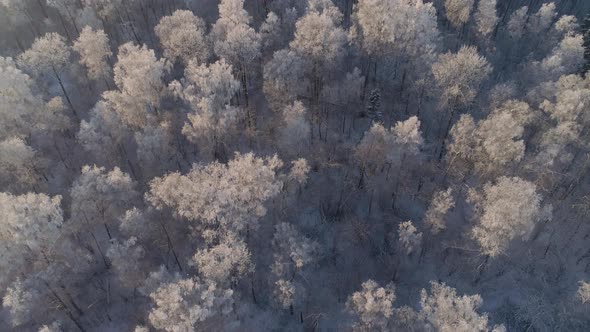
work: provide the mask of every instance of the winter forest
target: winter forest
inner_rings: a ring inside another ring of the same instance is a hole
[[[429,331],[433,332],[590,331],[590,75],[590,0],[231,0],[0,0],[0,331],[177,331],[301,331],[318,332]]]

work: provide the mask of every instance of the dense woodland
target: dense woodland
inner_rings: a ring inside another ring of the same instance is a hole
[[[590,74],[590,1],[578,0],[89,0],[0,0],[0,331],[320,331],[589,331],[590,325]]]

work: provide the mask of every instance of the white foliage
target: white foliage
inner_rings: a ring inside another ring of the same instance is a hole
[[[479,295],[467,295],[459,296],[454,288],[447,286],[443,283],[431,282],[431,289],[430,294],[424,289],[422,290],[420,303],[422,308],[421,312],[436,331],[447,332],[469,332],[478,331],[485,332],[489,331],[487,314],[480,315],[476,310],[480,307],[483,301]],[[501,331],[502,327],[496,327],[493,331]]]
[[[432,234],[436,234],[446,228],[445,217],[449,210],[455,206],[455,201],[452,194],[452,190],[453,189],[449,188],[445,191],[439,191],[435,193],[428,209],[425,216],[425,220],[426,224],[430,226]]]
[[[180,60],[186,65],[191,59],[198,64],[206,62],[210,53],[208,44],[205,35],[206,27],[204,21],[190,11],[186,10],[177,10],[170,16],[165,16],[161,18],[159,23],[154,29],[164,49],[165,56],[172,61]]]
[[[454,27],[458,28],[469,21],[470,15],[474,4],[474,0],[445,0],[444,6],[445,4],[446,15],[449,20]]]
[[[413,225],[411,221],[407,221],[399,224],[399,240],[401,244],[407,255],[414,253],[412,252],[417,252],[421,245],[422,241],[422,233],[417,231],[417,228]]]
[[[233,291],[228,289],[219,289],[214,282],[203,282],[197,279],[182,279],[163,284],[149,295],[155,306],[149,313],[149,322],[157,329],[161,329],[172,332],[186,332],[193,331],[202,326],[199,324],[215,316],[226,316],[232,311],[233,299],[232,297]]]
[[[292,225],[284,222],[283,222],[276,225],[272,243],[276,249],[275,256],[275,263],[274,272],[280,277],[285,275],[288,268],[294,266],[296,270],[300,270],[305,266],[310,264],[318,258],[320,253],[320,248],[318,243],[304,236]],[[284,264],[288,266],[279,266]]]
[[[220,285],[224,285],[237,282],[244,274],[253,270],[253,268],[250,257],[251,255],[244,242],[238,238],[231,236],[225,236],[220,243],[210,248],[198,250],[193,256],[191,261],[197,268],[199,272],[206,280],[213,281]]]
[[[388,325],[393,315],[393,303],[396,297],[394,285],[391,283],[384,287],[380,287],[374,280],[368,280],[362,284],[362,290],[353,293],[348,299],[346,303],[347,309],[356,316],[357,322],[354,326],[356,331],[388,331]]]
[[[278,178],[277,169],[282,166],[282,162],[275,156],[271,158],[259,158],[251,153],[242,155],[236,152],[235,158],[226,165],[215,162],[205,166],[201,165],[194,165],[191,171],[186,175],[175,173],[152,180],[147,198],[153,205],[159,208],[166,206],[172,207],[178,215],[189,219],[207,224],[217,224],[237,231],[244,230],[246,226],[255,227],[258,219],[266,214],[265,202],[278,194],[282,186],[282,181]]]
[[[457,53],[450,53],[441,54],[437,62],[432,65],[432,70],[436,83],[441,90],[440,100],[444,105],[451,104],[452,107],[469,104],[474,100],[482,83],[487,77],[491,73],[492,69],[485,57],[479,55],[475,47],[467,47],[463,46]]]
[[[109,45],[108,37],[103,30],[95,30],[87,25],[81,32],[78,38],[73,45],[73,49],[80,54],[80,61],[87,68],[89,78],[96,80],[109,78],[111,74],[111,69],[108,63],[108,59],[113,55]]]
[[[507,250],[511,240],[518,237],[526,241],[538,223],[551,219],[551,206],[541,206],[542,197],[537,193],[535,184],[516,177],[501,177],[494,183],[489,183],[484,186],[481,198],[474,202],[480,215],[479,221],[472,231],[472,236],[480,245],[482,252],[493,257],[503,253]]]

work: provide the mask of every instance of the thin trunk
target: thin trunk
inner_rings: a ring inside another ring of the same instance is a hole
[[[48,282],[43,279],[41,279],[42,281],[46,286],[54,297],[61,305],[66,314],[74,323],[78,328],[80,331],[84,332],[86,331],[82,326],[80,322],[76,319],[67,305],[49,284]]]
[[[159,221],[162,228],[165,234],[168,244],[169,248],[170,248],[173,255],[175,259],[175,261],[180,271],[184,271],[183,270],[177,255],[174,249],[171,239],[167,230],[164,224],[160,221]]]
[[[74,107],[68,93],[67,92],[64,86],[61,78],[59,74],[53,65],[52,64],[52,68],[55,76],[58,81],[59,84],[66,100],[68,103],[73,113],[73,115],[77,118],[75,119],[79,119],[78,115],[75,108]]]
[[[448,121],[441,144],[440,152],[437,160],[441,161],[443,157],[446,147],[446,141],[450,132],[453,119],[455,115],[456,111],[455,107],[452,107],[450,111],[450,115]]]

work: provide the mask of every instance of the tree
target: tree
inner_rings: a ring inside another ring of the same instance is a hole
[[[325,10],[321,11],[315,10],[311,7],[308,7],[308,12],[296,24],[296,29],[294,39],[290,44],[291,48],[312,62],[314,66],[325,65],[333,66],[338,62],[336,61],[344,55],[344,45],[346,41],[346,35],[343,29],[338,26],[341,15],[333,4]]]
[[[300,55],[306,62],[305,69],[311,79],[311,99],[314,106],[314,121],[321,125],[321,120],[319,116],[319,100],[323,86],[324,78],[324,71],[337,65],[339,61],[345,54],[346,33],[340,26],[342,15],[331,1],[325,1],[325,9],[321,6],[311,6],[312,0],[306,14],[297,21],[295,35],[293,40],[290,44],[290,48]]]
[[[487,117],[476,124],[471,115],[462,115],[460,119],[451,130],[451,138],[448,151],[449,164],[448,169],[460,178],[466,177],[473,167],[479,176],[493,175],[506,170],[511,166],[515,165],[525,157],[525,143],[522,139],[526,125],[530,124],[533,118],[533,113],[527,103],[509,100],[493,110]]]
[[[523,240],[527,240],[538,223],[551,219],[551,205],[541,205],[542,197],[537,193],[535,184],[516,177],[501,177],[494,183],[489,183],[484,186],[482,193],[471,193],[470,201],[475,204],[478,223],[472,230],[472,236],[479,244],[484,254],[494,257],[505,252],[514,238],[519,237]]]
[[[212,150],[215,156],[219,155],[225,134],[229,134],[239,119],[239,109],[229,104],[239,88],[239,83],[232,74],[232,67],[222,59],[211,65],[203,64],[199,66],[193,61],[190,62],[185,71],[186,83],[181,89],[182,97],[191,105],[192,111],[188,116],[189,122],[185,123],[182,132],[191,142],[201,142],[211,146],[205,146]]]
[[[62,78],[64,72],[70,66],[71,49],[65,42],[64,38],[60,35],[56,33],[48,33],[42,37],[36,38],[30,49],[21,54],[18,59],[19,65],[37,77],[46,75],[55,77],[59,84],[64,95],[75,116],[76,112],[69,95],[66,89]]]
[[[188,10],[177,10],[170,16],[165,16],[161,18],[159,23],[154,29],[163,47],[165,56],[173,62],[179,60],[186,65],[191,59],[197,64],[206,63],[210,53],[208,44],[205,35],[206,26],[203,20]]]
[[[144,45],[140,47],[130,42],[119,46],[118,59],[114,69],[114,79],[119,91],[108,91],[103,94],[103,98],[112,104],[114,109],[125,123],[132,126],[141,128],[153,121],[152,118],[158,115],[157,107],[158,107],[161,99],[166,90],[166,86],[163,81],[163,77],[170,70],[170,64],[164,59],[157,59],[153,50],[149,49]]]
[[[34,87],[33,82],[29,76],[18,69],[11,58],[4,58],[0,57],[0,72],[2,75],[2,80],[0,80],[0,137],[5,138],[19,135],[28,136],[32,130],[29,125],[33,123],[40,109],[44,106],[40,97],[34,93]]]
[[[302,235],[295,227],[285,221],[275,225],[275,232],[273,236],[272,244],[275,249],[274,255],[275,259],[272,269],[276,276],[280,278],[287,278],[292,277],[305,266],[315,261],[319,256],[320,252],[320,248],[318,243]]]
[[[265,64],[263,72],[264,79],[263,88],[266,98],[270,105],[273,111],[280,111],[288,104],[295,101],[298,97],[304,93],[306,84],[306,79],[304,75],[305,61],[302,57],[292,50],[285,49],[274,52],[272,59]]]
[[[441,104],[449,109],[449,118],[447,126],[443,133],[442,144],[439,159],[443,156],[446,141],[457,108],[465,106],[472,102],[476,96],[482,83],[491,72],[492,68],[484,57],[480,56],[474,47],[463,47],[456,53],[447,53],[440,55],[438,61],[432,65],[432,71],[437,85],[441,92],[440,99]]]
[[[576,295],[580,302],[584,304],[590,302],[590,283],[584,281],[580,281],[578,290]]]
[[[233,291],[229,289],[221,289],[213,282],[203,282],[195,278],[191,278],[181,279],[177,276],[172,282],[164,283],[149,295],[154,304],[154,308],[149,312],[149,320],[154,328],[172,332],[173,331],[192,331],[197,329],[201,326],[206,326],[205,321],[228,315],[232,311],[233,299]]]
[[[0,81],[0,139],[6,139],[14,137],[29,138],[31,134],[38,132],[54,132],[66,130],[70,125],[69,120],[63,113],[63,105],[59,97],[52,98],[49,102],[45,102],[40,94],[38,94],[34,83],[30,76],[17,69],[14,61],[10,58],[4,58],[0,57],[0,73],[3,77]]]
[[[77,134],[77,138],[84,149],[91,152],[102,161],[106,161],[113,158],[105,157],[116,156],[121,152],[125,152],[123,144],[128,134],[128,129],[123,122],[117,112],[113,109],[113,105],[107,101],[102,100],[98,102],[91,111],[89,120],[82,120],[80,124],[80,128]],[[128,160],[124,154],[122,157]]]
[[[124,173],[117,167],[108,173],[104,167],[91,166],[87,165],[82,168],[82,174],[75,180],[70,191],[72,199],[71,208],[71,217],[74,223],[74,230],[82,229],[86,227],[103,224],[110,239],[111,233],[108,225],[116,222],[118,217],[122,215],[130,206],[133,200],[137,198],[138,194],[135,190],[135,184],[128,174]]]
[[[171,125],[167,122],[163,122],[156,126],[148,126],[133,135],[137,144],[137,154],[138,160],[144,172],[144,176],[151,178],[156,175],[159,175],[172,168],[177,159],[177,151],[172,142],[173,139],[171,131]]]
[[[59,321],[55,321],[49,325],[44,325],[40,328],[38,332],[63,332],[62,326],[60,322]]]
[[[355,331],[389,331],[388,326],[393,315],[393,303],[396,298],[394,285],[391,283],[384,287],[380,287],[374,280],[368,280],[362,284],[362,289],[352,294],[346,302],[347,310],[355,316],[356,322],[353,327]]]
[[[234,70],[236,70],[241,80],[245,101],[245,105],[247,108],[249,103],[248,80],[248,67],[256,60],[260,57],[261,42],[262,42],[260,35],[250,26],[251,18],[243,7],[245,0],[222,0],[219,5],[219,18],[212,28],[213,47],[216,54],[233,65]],[[252,119],[248,119],[249,123]]]
[[[450,53],[441,54],[437,62],[432,65],[432,71],[437,85],[441,92],[440,101],[442,105],[447,106],[452,110],[457,107],[461,107],[470,103],[474,100],[482,83],[491,72],[492,68],[484,57],[479,55],[475,47],[467,47],[463,46],[457,53]]]
[[[29,189],[35,185],[40,178],[39,169],[41,161],[34,149],[29,146],[20,138],[12,138],[0,142],[0,153],[3,157],[0,160],[0,183],[2,187],[8,190],[17,191],[24,189]]]
[[[33,313],[35,303],[39,300],[39,293],[34,288],[28,287],[19,278],[7,289],[6,293],[2,299],[3,306],[9,308],[11,323],[15,327],[27,322]]]
[[[253,265],[251,262],[251,255],[244,242],[233,235],[229,234],[222,237],[219,244],[211,247],[198,250],[193,256],[191,261],[205,280],[212,281],[219,285],[224,285],[228,286],[237,284],[241,277],[245,274],[253,271]]]
[[[523,6],[517,10],[511,15],[509,20],[507,24],[507,28],[509,35],[515,39],[520,39],[524,34],[526,21],[527,23],[528,6]]]
[[[445,0],[445,7],[446,15],[448,19],[455,28],[459,28],[469,21],[469,20],[474,3],[474,0]]]
[[[120,281],[125,287],[134,288],[138,286],[145,280],[145,276],[142,271],[142,267],[140,263],[145,254],[143,247],[137,244],[137,238],[131,236],[128,240],[121,242],[116,239],[111,239],[111,244],[106,253],[107,256],[115,273]]]
[[[2,258],[0,262],[0,266],[3,272],[0,276],[0,283],[2,287],[17,273],[27,266],[29,260],[36,260],[46,255],[62,234],[63,214],[61,207],[61,196],[50,197],[44,194],[36,194],[30,193],[18,196],[0,192],[0,210],[4,216],[0,221],[0,238],[2,245]]]
[[[226,229],[238,232],[255,227],[258,219],[266,214],[265,202],[279,193],[282,186],[282,181],[277,171],[282,165],[282,161],[275,156],[271,158],[258,158],[253,153],[243,154],[236,153],[235,157],[226,165],[216,162],[206,165],[195,164],[188,174],[171,173],[166,176],[153,179],[150,183],[150,189],[146,199],[157,208],[170,207],[180,216],[193,221],[199,221],[204,225],[221,226]]]
[[[401,244],[401,246],[408,256],[414,252],[418,251],[421,245],[422,239],[422,232],[417,232],[417,228],[413,225],[411,221],[407,221],[399,224],[399,241]]]
[[[108,36],[104,32],[103,30],[95,30],[89,26],[83,27],[83,29],[78,38],[75,42],[73,47],[76,52],[80,54],[80,61],[87,68],[89,78],[96,81],[101,80],[105,80],[107,87],[109,86],[108,81],[110,79],[112,72],[108,62],[112,54],[109,44]]]
[[[464,332],[473,331],[489,331],[487,314],[480,315],[476,310],[480,307],[483,302],[479,295],[466,295],[460,296],[456,294],[456,290],[442,283],[435,282],[431,282],[431,292],[429,295],[424,288],[421,293],[421,312],[434,330],[447,332],[452,331]],[[495,326],[492,332],[498,332],[505,331],[504,326]]]
[[[296,101],[291,105],[285,107],[282,115],[284,124],[280,130],[280,135],[279,140],[285,153],[291,154],[295,156],[299,156],[306,152],[310,144],[311,134],[311,126],[306,116],[307,110],[301,101]]]
[[[497,23],[498,19],[496,11],[497,0],[481,0],[478,4],[476,13],[475,14],[475,19],[477,26],[477,30],[478,34],[484,38],[487,38],[493,33]]]
[[[455,201],[452,195],[452,190],[453,189],[449,188],[445,191],[437,191],[434,195],[425,216],[425,223],[430,226],[430,229],[433,234],[436,234],[445,229],[446,227],[445,217],[450,209],[452,209],[455,205]]]
[[[371,174],[382,168],[387,160],[388,153],[392,144],[392,133],[380,123],[373,123],[372,127],[365,133],[362,140],[355,148],[354,155],[357,160],[361,165],[363,173],[365,170]]]

